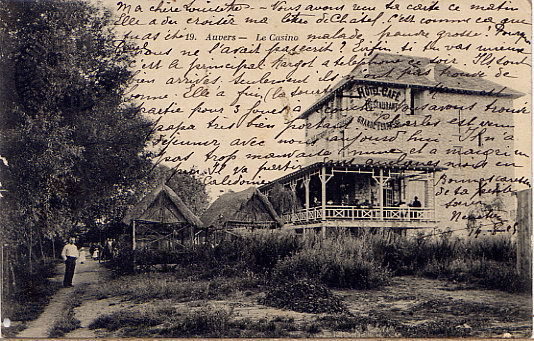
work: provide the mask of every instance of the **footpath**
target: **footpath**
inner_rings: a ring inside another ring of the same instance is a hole
[[[61,317],[66,301],[78,290],[82,290],[92,285],[98,285],[98,283],[102,283],[108,274],[108,270],[96,261],[88,259],[82,264],[77,262],[73,283],[74,287],[68,288],[62,288],[56,293],[40,316],[35,320],[29,323],[27,328],[20,332],[16,337],[19,338],[47,338],[50,330],[53,326],[57,319]],[[64,264],[58,265],[58,274],[51,280],[56,282],[63,283]]]

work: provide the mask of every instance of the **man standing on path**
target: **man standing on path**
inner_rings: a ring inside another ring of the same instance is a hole
[[[66,267],[65,268],[65,274],[63,284],[64,287],[72,287],[72,281],[76,264],[76,261],[79,256],[78,248],[74,245],[75,241],[75,238],[69,238],[69,241],[64,247],[61,254],[62,257],[65,262]]]

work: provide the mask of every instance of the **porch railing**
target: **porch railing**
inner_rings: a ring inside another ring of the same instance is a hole
[[[311,223],[323,220],[360,220],[409,221],[434,221],[434,211],[432,208],[396,207],[384,207],[382,211],[380,208],[363,208],[355,206],[337,206],[327,205],[325,209],[325,215],[323,219],[323,211],[321,206],[308,209],[304,209],[291,213],[283,215],[283,219],[285,223],[289,223],[302,224]]]

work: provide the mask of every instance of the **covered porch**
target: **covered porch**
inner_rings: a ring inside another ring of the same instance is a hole
[[[308,166],[261,187],[260,191],[267,194],[277,182],[294,195],[295,206],[283,213],[282,218],[286,227],[299,228],[309,228],[333,226],[342,227],[381,227],[406,229],[435,227],[434,173],[442,169],[430,166],[408,166],[385,162],[375,163],[364,160],[357,162],[353,161],[349,164],[319,162]]]

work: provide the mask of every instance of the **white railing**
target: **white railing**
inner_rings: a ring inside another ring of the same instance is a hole
[[[430,208],[398,207],[385,207],[381,210],[380,208],[363,208],[355,206],[337,206],[327,205],[325,208],[325,215],[324,220],[373,220],[396,221],[434,221],[434,210]],[[283,215],[283,219],[285,223],[309,223],[323,220],[323,212],[322,207],[315,207],[308,209],[303,209],[293,213]]]

